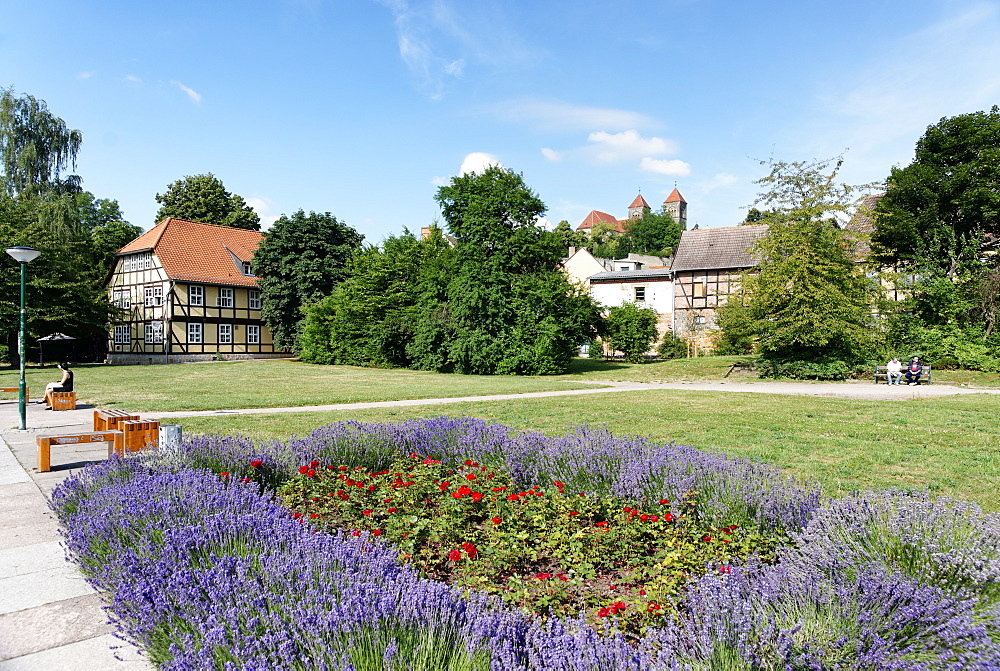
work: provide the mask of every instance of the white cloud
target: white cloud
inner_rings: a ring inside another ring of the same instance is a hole
[[[561,161],[563,157],[562,153],[546,147],[541,148],[541,153],[545,159],[552,162],[556,162]]]
[[[438,187],[443,186],[448,186],[451,182],[451,178],[447,177],[443,177],[437,176],[439,177],[432,177],[431,184]]]
[[[137,85],[142,85],[143,81],[140,77],[129,75],[124,78],[125,82],[130,84]]]
[[[76,78],[78,80],[85,80],[90,79],[95,76],[96,73],[92,71],[87,71],[83,72],[79,72]]]
[[[261,230],[268,230],[280,216],[277,215],[270,215],[274,203],[269,199],[265,197],[252,197],[244,200],[255,212],[260,218]]]
[[[724,173],[717,173],[712,179],[702,183],[699,185],[703,193],[707,193],[718,188],[724,188],[730,186],[738,181],[738,177],[732,174],[722,172]]]
[[[659,122],[645,115],[627,110],[584,106],[558,101],[529,98],[522,98],[502,102],[485,109],[485,113],[505,121],[531,124],[543,130],[562,131],[579,131],[597,128],[613,131],[659,127]]]
[[[503,167],[498,158],[492,154],[481,152],[474,152],[467,155],[464,159],[460,168],[459,173],[461,175],[472,173],[483,173],[488,167],[493,166]]]
[[[644,138],[634,129],[616,133],[609,133],[605,131],[591,132],[587,140],[592,143],[590,150],[595,159],[601,162],[610,162],[654,155],[660,155],[676,153],[677,149],[676,144],[672,141],[657,137]]]
[[[640,169],[647,172],[671,176],[688,176],[691,171],[690,165],[683,161],[676,159],[669,160],[663,159],[654,159],[648,156],[641,159],[640,164]]]
[[[174,80],[170,82],[188,96],[191,101],[197,104],[201,103],[202,96],[197,92],[178,81]]]
[[[537,57],[536,51],[526,46],[519,36],[510,27],[505,15],[507,8],[504,3],[459,3],[448,0],[377,0],[393,14],[400,57],[415,79],[418,89],[433,99],[441,99],[451,82],[462,77],[469,63],[485,64],[497,69],[509,69]]]

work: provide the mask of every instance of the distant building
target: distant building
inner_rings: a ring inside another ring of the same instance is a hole
[[[640,192],[627,208],[627,219],[618,219],[610,214],[593,209],[578,226],[576,230],[591,233],[596,226],[604,225],[618,233],[624,233],[630,220],[640,218],[652,210]],[[663,202],[663,208],[679,223],[682,230],[686,229],[687,221],[687,203],[676,187]]]
[[[109,296],[113,304],[124,310],[124,317],[113,323],[108,356],[112,363],[167,363],[210,360],[219,357],[230,359],[282,357],[290,354],[275,349],[269,328],[261,320],[261,296],[252,267],[253,254],[262,239],[260,232],[170,218],[162,221],[116,253],[117,261],[108,285]]]

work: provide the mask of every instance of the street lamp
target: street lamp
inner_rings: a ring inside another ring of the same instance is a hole
[[[25,375],[26,353],[26,264],[32,261],[42,253],[38,250],[23,246],[15,246],[6,249],[6,253],[20,263],[20,328],[19,341],[20,363],[19,402],[20,430],[26,430],[26,392]]]

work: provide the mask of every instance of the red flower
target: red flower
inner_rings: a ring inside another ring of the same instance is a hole
[[[450,485],[450,483],[446,481],[444,481],[439,485],[439,489],[442,491],[446,491]]]
[[[298,470],[300,474],[304,475],[309,471],[309,467],[307,466],[301,466]]]
[[[658,501],[660,505],[669,505],[670,501],[666,499],[662,499]]]
[[[228,478],[229,474],[228,472],[221,472],[220,475],[220,477],[224,479]]]
[[[352,536],[360,536],[361,532],[361,531],[356,529],[351,531]]]
[[[520,498],[518,494],[511,494],[506,497],[508,501],[516,501]]]
[[[459,550],[451,550],[449,554],[449,558],[453,561],[457,562],[461,560],[461,554]]]
[[[261,468],[263,464],[263,462],[259,460],[257,460],[250,463],[251,467],[255,469]]]
[[[640,520],[644,522],[649,521],[650,517],[648,514],[643,514],[640,516]]]
[[[570,516],[574,516],[578,515],[578,511],[577,511],[573,510],[575,511],[570,511],[569,514]]]
[[[391,507],[386,510],[387,514],[391,514],[396,512],[397,510],[397,508],[393,507]]]
[[[316,471],[312,469],[309,469],[306,474],[307,476],[311,478],[316,477]]]
[[[471,495],[473,501],[478,502],[482,499],[482,493],[478,492],[473,492]]]
[[[609,614],[609,610],[606,608],[601,608],[598,612],[598,616],[601,617],[607,617]]]
[[[674,516],[670,513],[666,513],[663,517],[664,521],[665,521],[669,522],[674,520]]]
[[[492,522],[496,525],[498,525],[502,523],[502,519],[499,517],[496,517],[496,516],[492,518]]]
[[[655,612],[661,609],[661,605],[654,603],[649,603],[647,607],[647,611],[650,612]]]
[[[622,511],[628,513],[632,511],[632,508],[630,507],[623,507]]]
[[[478,553],[478,549],[470,543],[463,543],[462,547],[468,555],[471,560],[476,557]]]
[[[382,534],[382,530],[380,529],[376,529],[372,531],[372,533],[373,535],[378,536]]]
[[[473,464],[473,461],[471,460],[466,460],[464,463],[465,466],[469,466],[470,468]]]
[[[373,512],[371,509],[367,509],[369,510],[364,510],[362,513],[363,515],[368,516]]]
[[[551,573],[537,573],[534,577],[539,580],[542,580],[547,579],[552,577],[554,575]]]
[[[461,491],[456,491],[451,494],[454,498],[458,499],[462,499],[463,495]]]
[[[316,460],[314,460],[309,464],[311,468],[315,468],[314,469],[320,465],[320,462]]]
[[[731,573],[731,567],[727,566],[720,566],[718,570],[720,574],[727,574]]]
[[[566,582],[568,581],[568,577],[564,574],[558,574],[556,577],[561,581]]]
[[[338,467],[339,472],[340,471],[345,471],[347,470],[347,466],[342,465]]]
[[[476,478],[475,474],[469,473],[465,475],[465,478],[470,481],[474,481]]]
[[[658,517],[656,514],[652,514],[649,518],[651,522],[656,522],[658,521]]]
[[[319,518],[320,516],[320,514],[312,513],[311,515],[310,513],[310,518]]]
[[[595,526],[599,528],[605,528],[609,525],[607,521],[596,522]]]
[[[712,541],[712,536],[708,535],[704,535],[702,538],[703,541],[707,543]]]
[[[465,485],[461,485],[457,491],[464,496],[465,495],[470,495],[472,492],[471,488]]]

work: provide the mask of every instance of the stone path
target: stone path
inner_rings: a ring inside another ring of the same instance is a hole
[[[35,437],[41,433],[90,431],[93,409],[85,405],[74,411],[52,412],[32,403],[28,407],[26,433],[9,428],[18,426],[17,402],[0,401],[0,606],[0,671],[124,670],[152,668],[135,649],[113,637],[102,608],[100,596],[89,587],[74,566],[65,560],[57,523],[48,507],[48,498],[59,482],[88,465],[106,458],[106,447],[101,443],[61,446],[53,451],[53,471],[38,474]],[[1000,394],[1000,389],[975,389],[943,385],[891,387],[866,383],[797,383],[723,380],[706,382],[646,383],[605,382],[606,387],[559,391],[453,398],[441,398],[283,408],[218,410],[214,411],[142,413],[144,418],[167,420],[184,416],[349,410],[353,408],[399,407],[591,394],[637,392],[660,389],[720,392],[804,395],[890,401],[898,401],[971,393]]]

